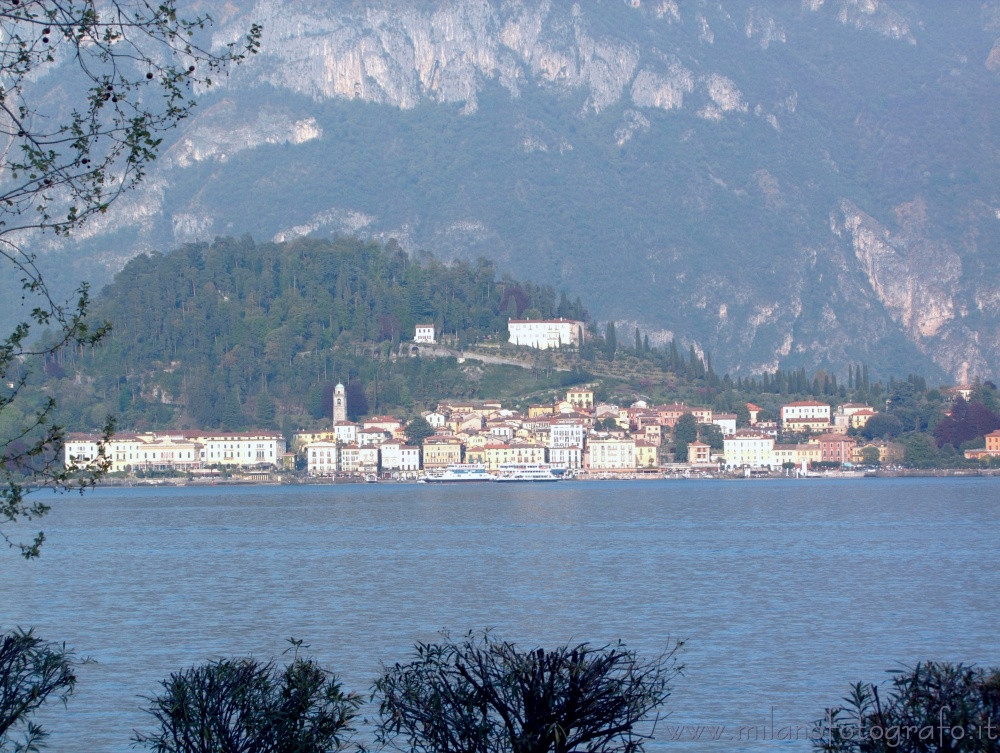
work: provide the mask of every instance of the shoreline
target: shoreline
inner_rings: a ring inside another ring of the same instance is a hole
[[[992,478],[1000,476],[1000,469],[901,469],[869,472],[855,471],[818,473],[814,472],[804,475],[789,475],[774,473],[747,476],[735,473],[714,473],[690,472],[685,474],[660,472],[653,473],[581,474],[565,480],[589,482],[642,481],[681,481],[704,480],[737,481],[769,481],[787,479],[802,481],[901,478]],[[100,488],[185,487],[214,486],[328,486],[350,484],[416,484],[421,482],[417,478],[403,479],[381,478],[374,481],[360,476],[348,476],[332,477],[279,478],[272,480],[229,478],[194,479],[189,478],[127,479],[103,479],[95,485]]]

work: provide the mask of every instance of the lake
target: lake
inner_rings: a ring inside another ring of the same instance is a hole
[[[52,497],[53,511],[39,524],[48,537],[40,560],[27,563],[11,552],[0,555],[0,627],[33,626],[42,637],[63,642],[97,661],[80,669],[78,691],[66,709],[56,706],[44,714],[52,751],[129,751],[132,730],[148,725],[140,706],[170,672],[222,656],[277,657],[295,636],[352,690],[367,692],[382,662],[405,661],[416,641],[432,640],[442,628],[457,634],[487,628],[525,647],[621,640],[644,655],[658,654],[675,638],[683,639],[684,676],[676,681],[652,750],[760,750],[780,744],[786,750],[810,750],[809,741],[693,742],[681,725],[773,726],[809,725],[845,695],[851,682],[884,679],[884,671],[928,659],[999,665],[1000,480],[974,479],[566,482],[539,485],[479,484],[470,487],[385,484],[289,487],[103,489],[81,496]]]

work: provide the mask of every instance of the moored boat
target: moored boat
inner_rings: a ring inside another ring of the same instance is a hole
[[[425,483],[455,483],[486,482],[494,480],[482,464],[453,464],[441,471],[427,474],[420,480]]]
[[[504,463],[499,466],[498,473],[493,480],[500,482],[544,482],[557,481],[563,478],[564,470],[555,468],[545,463]]]

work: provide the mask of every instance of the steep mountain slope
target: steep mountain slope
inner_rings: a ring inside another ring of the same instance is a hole
[[[842,366],[864,360],[883,373],[916,370],[961,379],[996,375],[1000,346],[1000,177],[996,169],[1000,139],[1000,2],[941,4],[890,0],[679,2],[639,0],[573,3],[545,0],[333,3],[260,1],[245,10],[218,3],[220,43],[256,20],[266,28],[262,53],[208,95],[141,190],[89,227],[74,248],[44,248],[55,258],[83,260],[58,266],[67,280],[92,274],[99,282],[137,251],[248,232],[260,241],[339,233],[397,239],[410,252],[425,249],[445,258],[486,256],[523,276],[585,296],[597,317],[636,324],[656,335],[693,342],[734,374],[777,366]]]

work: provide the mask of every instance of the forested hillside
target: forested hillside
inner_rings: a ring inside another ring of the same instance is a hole
[[[503,385],[478,382],[453,363],[410,357],[408,347],[398,359],[400,340],[412,340],[415,323],[431,322],[460,348],[473,341],[506,339],[507,316],[587,318],[582,305],[549,287],[497,277],[490,261],[442,263],[430,257],[413,260],[396,245],[344,239],[258,244],[248,238],[189,245],[171,253],[136,256],[96,299],[92,318],[112,322],[111,338],[93,352],[65,351],[45,369],[61,393],[60,407],[69,422],[97,425],[106,413],[118,413],[121,427],[185,424],[201,427],[276,426],[282,416],[305,414],[317,420],[329,412],[326,402],[334,382],[355,383],[354,408],[357,413],[406,406],[443,395],[472,396],[482,389],[500,390]]]

